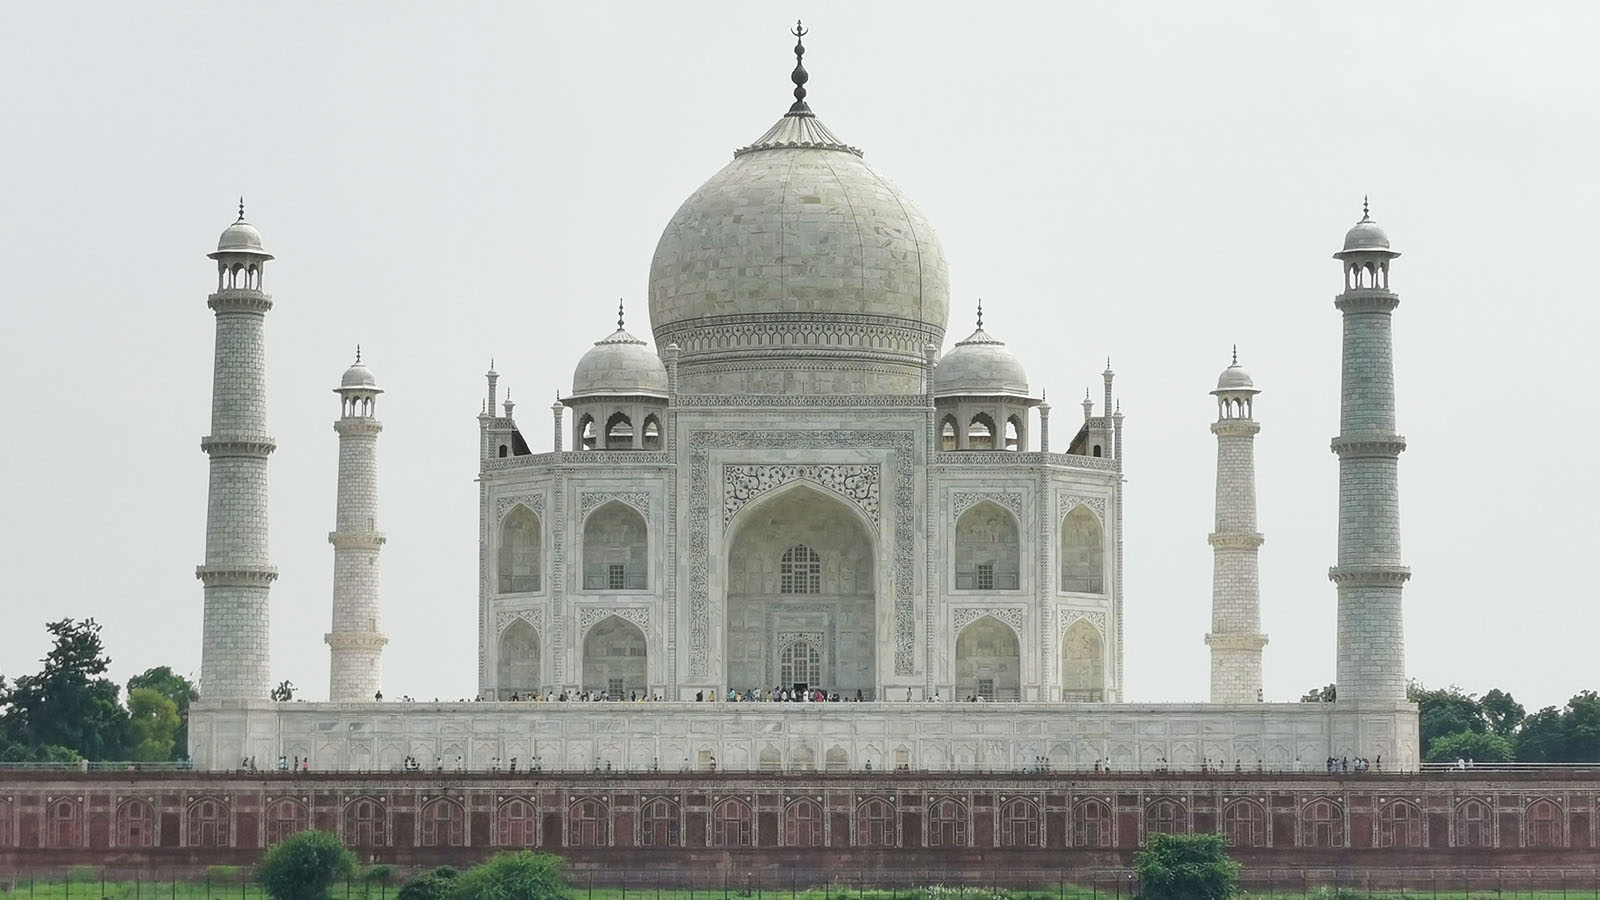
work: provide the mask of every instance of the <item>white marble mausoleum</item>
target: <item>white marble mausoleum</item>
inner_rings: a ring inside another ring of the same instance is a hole
[[[329,703],[269,702],[266,631],[271,569],[266,548],[263,322],[274,301],[261,288],[268,255],[242,211],[218,246],[216,370],[207,551],[203,700],[193,709],[190,749],[198,766],[228,768],[245,758],[305,757],[314,768],[397,768],[406,757],[483,768],[516,758],[547,767],[934,768],[1197,766],[1203,760],[1280,768],[1333,756],[1380,756],[1397,769],[1417,763],[1417,715],[1404,696],[1395,461],[1404,441],[1393,434],[1388,237],[1365,215],[1344,244],[1345,427],[1335,443],[1343,477],[1362,486],[1341,502],[1339,702],[1263,704],[1253,456],[1256,386],[1234,359],[1216,386],[1219,442],[1211,704],[1124,704],[1123,422],[1108,361],[1099,396],[1056,418],[1019,357],[985,327],[980,303],[971,324],[953,328],[944,248],[918,206],[811,112],[798,47],[793,106],[693,193],[669,219],[648,269],[648,342],[623,317],[582,356],[548,419],[501,399],[492,366],[479,420],[478,703],[382,702],[377,450],[379,381],[360,359],[341,380]],[[728,695],[799,685],[863,703],[728,703]]]

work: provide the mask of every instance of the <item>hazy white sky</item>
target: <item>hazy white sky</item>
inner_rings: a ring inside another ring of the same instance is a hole
[[[269,424],[280,445],[271,462],[274,673],[325,697],[338,402],[332,392],[358,341],[387,392],[381,406],[387,693],[456,698],[476,689],[476,417],[492,355],[539,450],[548,445],[548,403],[587,346],[610,331],[618,296],[642,336],[647,267],[660,231],[683,198],[788,108],[793,19],[806,17],[811,107],[930,214],[951,260],[951,342],[964,336],[980,295],[990,332],[1015,347],[1063,417],[1112,356],[1127,426],[1127,698],[1204,699],[1214,455],[1212,386],[1233,342],[1264,392],[1257,405],[1267,697],[1284,700],[1332,680],[1337,465],[1327,443],[1337,429],[1339,243],[1366,194],[1403,257],[1394,265],[1400,428],[1411,444],[1401,462],[1409,674],[1430,683],[1508,689],[1533,708],[1600,685],[1594,663],[1597,503],[1591,345],[1600,331],[1591,273],[1599,236],[1600,8],[1593,4],[763,3],[709,4],[0,4],[0,291],[6,317],[0,331],[0,673],[35,671],[49,617],[98,617],[121,679],[154,664],[198,671],[206,463],[197,441],[208,430],[215,242],[242,192],[270,250]]]

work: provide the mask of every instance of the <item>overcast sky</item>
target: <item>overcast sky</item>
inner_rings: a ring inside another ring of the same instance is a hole
[[[386,391],[380,406],[386,693],[455,698],[476,690],[477,416],[492,355],[537,449],[548,447],[548,404],[588,345],[610,332],[619,296],[644,337],[647,269],[659,233],[682,200],[788,108],[793,19],[806,17],[811,107],[930,215],[951,261],[950,343],[966,335],[978,296],[991,334],[1012,344],[1064,418],[1111,357],[1127,426],[1126,621],[1128,700],[1196,700],[1206,696],[1214,461],[1212,388],[1234,342],[1263,392],[1257,404],[1266,697],[1286,700],[1334,679],[1336,464],[1327,443],[1337,430],[1339,246],[1365,195],[1403,257],[1394,264],[1402,493],[1409,675],[1432,685],[1509,689],[1532,709],[1597,687],[1595,403],[1592,398],[1600,120],[1600,7],[1594,4],[717,3],[713,4],[0,4],[0,292],[6,317],[0,329],[0,673],[35,672],[48,618],[100,619],[118,680],[156,664],[198,672],[207,462],[197,443],[208,429],[215,267],[206,257],[242,193],[269,249],[269,427],[280,445],[271,462],[273,675],[326,697],[338,377],[359,343]]]

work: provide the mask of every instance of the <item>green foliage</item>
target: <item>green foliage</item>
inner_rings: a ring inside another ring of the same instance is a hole
[[[460,872],[451,866],[442,866],[420,873],[406,882],[400,889],[396,896],[396,900],[448,900]]]
[[[155,691],[175,703],[179,720],[179,724],[174,736],[173,750],[170,758],[175,760],[187,758],[187,737],[189,705],[200,697],[197,688],[188,678],[174,673],[169,666],[159,666],[130,678],[127,685],[131,705],[131,695],[136,689],[147,688]]]
[[[1464,732],[1485,733],[1488,729],[1481,703],[1476,697],[1463,691],[1457,686],[1431,690],[1413,681],[1408,687],[1408,698],[1419,705],[1421,749],[1424,757],[1428,758],[1433,742],[1439,738]]]
[[[151,688],[130,689],[128,702],[129,718],[126,743],[131,760],[152,762],[172,759],[180,720],[177,706],[174,701]]]
[[[1511,740],[1498,734],[1464,731],[1455,734],[1438,737],[1433,742],[1426,758],[1428,762],[1450,763],[1459,759],[1477,762],[1506,762],[1516,758]]]
[[[326,832],[311,830],[297,833],[271,848],[264,857],[256,872],[256,879],[273,900],[330,900],[330,888],[336,879],[351,877],[356,869],[356,858],[335,836]]]
[[[103,676],[110,664],[100,637],[101,626],[92,619],[76,620],[68,618],[48,623],[46,629],[55,637],[53,646],[44,659],[41,673],[19,677],[6,691],[0,703],[5,709],[5,735],[11,743],[22,745],[36,757],[49,745],[67,748],[87,759],[122,759],[128,713],[120,706],[118,685]]]
[[[1141,882],[1141,897],[1147,900],[1223,900],[1236,894],[1240,865],[1228,857],[1224,835],[1211,833],[1184,835],[1155,834],[1150,837],[1145,846],[1135,856],[1135,870]]]
[[[1516,735],[1518,760],[1532,762],[1600,762],[1600,696],[1593,691],[1584,691],[1571,698],[1564,708],[1548,707],[1524,718]]]
[[[1489,691],[1480,702],[1483,717],[1490,731],[1503,737],[1510,737],[1526,717],[1526,710],[1508,693],[1497,688]]]
[[[528,851],[499,854],[456,878],[449,900],[567,900],[570,896],[568,885],[561,871],[561,860],[556,856]]]
[[[394,877],[397,871],[395,865],[385,864],[376,864],[363,869],[359,874],[359,880],[366,884],[382,884],[390,882]]]

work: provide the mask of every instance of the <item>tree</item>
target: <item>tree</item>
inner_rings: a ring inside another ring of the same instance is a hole
[[[121,759],[128,717],[119,700],[119,686],[103,676],[110,664],[100,637],[101,626],[92,619],[77,620],[68,618],[48,623],[46,629],[55,637],[53,646],[44,659],[41,673],[19,677],[2,699],[11,739],[37,755],[50,746],[65,748],[87,759]]]
[[[1471,760],[1475,762],[1510,762],[1515,756],[1513,745],[1509,739],[1498,734],[1464,731],[1435,738],[1426,757],[1426,761],[1448,763],[1460,759]]]
[[[1150,900],[1222,900],[1236,893],[1240,865],[1227,856],[1226,839],[1222,834],[1207,833],[1187,835],[1154,834],[1150,836],[1144,848],[1136,854],[1134,867],[1141,884],[1141,897]]]
[[[1408,698],[1419,705],[1422,752],[1426,758],[1434,739],[1463,732],[1484,733],[1487,727],[1479,701],[1456,686],[1441,689],[1429,690],[1414,681],[1408,688]]]
[[[1522,722],[1516,736],[1517,760],[1525,762],[1543,762],[1556,761],[1561,758],[1564,731],[1561,710],[1550,705],[1526,717]]]
[[[127,743],[130,758],[139,761],[154,762],[172,759],[180,720],[177,703],[152,688],[141,687],[130,690],[128,703],[129,715]]]
[[[500,854],[464,873],[456,881],[450,900],[569,900],[569,887],[561,871],[561,860],[556,856],[527,851]]]
[[[333,834],[309,829],[298,833],[271,847],[256,870],[256,880],[273,900],[331,900],[331,885],[338,879],[350,877],[356,871],[357,859]]]
[[[1480,702],[1482,714],[1490,731],[1503,737],[1509,737],[1526,717],[1526,710],[1508,693],[1497,688],[1489,691]]]
[[[187,757],[187,738],[189,707],[191,703],[199,698],[199,692],[194,683],[185,677],[174,673],[168,665],[149,669],[129,679],[127,686],[132,706],[131,692],[140,688],[148,688],[156,691],[173,702],[177,710],[179,724],[174,736],[172,759],[182,759]]]
[[[285,680],[269,692],[269,699],[278,702],[287,702],[292,700],[295,688],[291,681]]]
[[[1524,719],[1517,733],[1517,752],[1519,760],[1530,762],[1600,762],[1600,695],[1593,691],[1583,691],[1571,698],[1564,708],[1547,707]]]
[[[422,872],[405,883],[396,895],[396,900],[447,900],[455,887],[455,883],[460,874],[458,870],[449,866],[441,866]]]

